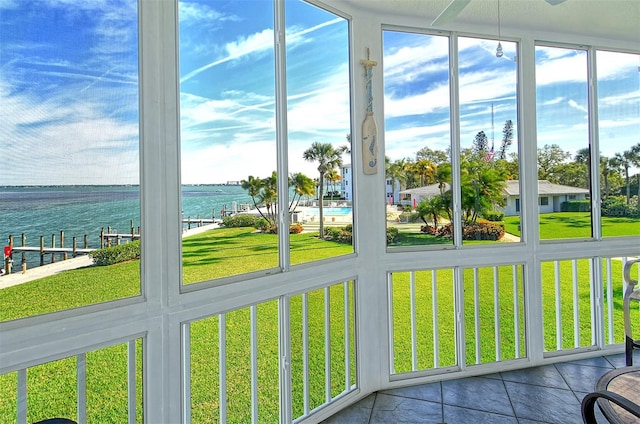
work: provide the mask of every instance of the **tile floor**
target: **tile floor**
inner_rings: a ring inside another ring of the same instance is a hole
[[[443,423],[450,424],[465,423],[484,424],[518,423],[522,424],[543,423],[554,423],[563,424],[582,423],[580,403],[584,395],[591,391],[599,377],[612,369],[624,366],[624,354],[618,354],[584,360],[548,365],[522,370],[504,372],[478,377],[473,377],[382,391],[373,394],[326,420],[324,424],[340,424]],[[599,422],[606,422],[602,416],[598,414]],[[635,356],[635,363],[640,363],[640,356]]]

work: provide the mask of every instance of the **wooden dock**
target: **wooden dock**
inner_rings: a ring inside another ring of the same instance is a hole
[[[40,257],[40,266],[43,266],[47,255],[50,255],[51,263],[56,263],[56,254],[63,260],[67,260],[69,256],[74,257],[87,254],[99,248],[89,248],[88,236],[84,234],[82,247],[79,247],[77,237],[73,237],[72,243],[72,247],[65,247],[65,238],[64,231],[60,231],[59,236],[59,243],[56,242],[56,234],[52,234],[50,246],[45,246],[45,241],[44,236],[40,236],[40,241],[39,246],[28,246],[25,233],[21,234],[21,246],[16,246],[14,242],[14,235],[9,235],[9,245],[5,247],[4,268],[4,273],[11,274],[14,261],[13,254],[17,253],[21,253],[21,270],[24,274],[27,269],[27,260],[26,253],[39,253]],[[139,226],[137,233],[132,224],[130,233],[113,233],[109,226],[106,231],[102,228],[100,234],[100,248],[110,247],[114,245],[120,245],[123,240],[133,241],[141,238]]]
[[[52,234],[50,244],[45,247],[45,237],[40,235],[39,246],[27,246],[26,235],[22,233],[20,246],[15,246],[13,234],[9,236],[9,245],[5,248],[4,269],[5,273],[10,274],[12,271],[14,261],[13,254],[21,254],[21,271],[24,273],[27,269],[26,253],[39,253],[40,257],[40,266],[45,264],[47,255],[50,255],[50,262],[55,264],[57,255],[61,260],[67,260],[69,256],[74,257],[88,254],[97,249],[89,247],[88,235],[84,235],[82,242],[82,247],[78,246],[77,236],[72,238],[72,247],[65,247],[65,236],[64,231],[59,231],[59,239],[57,239],[57,234]],[[131,220],[131,231],[127,233],[119,233],[113,232],[112,227],[102,228],[99,236],[100,244],[100,249],[119,245],[124,241],[128,242],[141,239],[141,234],[140,227],[135,228]],[[199,215],[195,218],[188,217],[182,219],[182,225],[186,224],[189,230],[193,227],[200,227],[221,222],[221,220],[213,218],[202,218]]]

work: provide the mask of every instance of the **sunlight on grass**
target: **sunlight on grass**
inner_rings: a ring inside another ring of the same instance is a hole
[[[540,240],[557,239],[586,238],[591,237],[591,214],[587,212],[564,212],[560,213],[539,214],[540,226]],[[615,217],[602,217],[602,232],[604,237],[615,237],[636,235],[640,235],[640,219],[635,218]],[[504,218],[505,224],[505,231],[515,235],[520,236],[520,216],[510,216]]]

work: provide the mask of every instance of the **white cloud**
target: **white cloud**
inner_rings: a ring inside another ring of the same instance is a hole
[[[567,102],[569,106],[575,109],[583,112],[588,113],[588,109],[586,107],[579,104],[576,101],[572,99],[571,99]]]
[[[588,67],[586,54],[582,53],[576,53],[570,50],[571,54],[562,49],[550,49],[549,52],[552,53],[556,50],[561,50],[552,60],[538,60],[535,73],[536,85],[539,87],[557,83],[572,83],[574,82],[586,84]]]

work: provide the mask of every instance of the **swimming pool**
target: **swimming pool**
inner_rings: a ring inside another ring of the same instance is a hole
[[[324,207],[323,210],[323,215],[347,215],[353,212],[351,207]],[[319,208],[310,208],[305,208],[304,212],[306,215],[310,215],[319,216]]]

